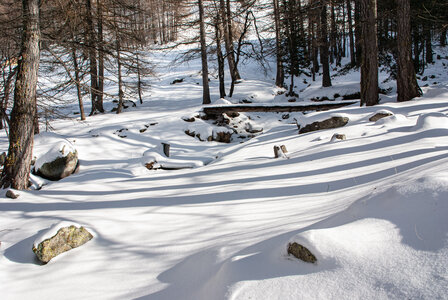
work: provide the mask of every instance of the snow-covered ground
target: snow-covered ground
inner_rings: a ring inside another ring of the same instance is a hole
[[[354,106],[326,112],[292,113],[253,113],[245,115],[253,125],[264,128],[263,133],[243,143],[202,142],[185,134],[187,123],[181,118],[197,115],[201,107],[200,66],[198,60],[172,69],[165,65],[172,58],[158,54],[151,59],[158,65],[159,76],[153,79],[144,103],[119,115],[110,113],[89,117],[87,121],[65,120],[52,122],[55,131],[36,136],[35,156],[39,157],[48,151],[48,146],[65,138],[78,150],[80,162],[79,172],[57,182],[47,182],[41,190],[21,191],[19,199],[0,198],[0,299],[391,299],[447,299],[448,291],[448,79],[445,57],[426,69],[425,76],[436,76],[421,82],[425,96],[407,103],[396,103],[394,81],[383,82],[387,75],[382,74],[381,88],[393,90],[387,95],[381,95],[381,104],[370,108]],[[31,250],[34,240],[61,221],[79,224],[93,231],[95,237],[84,246],[62,254],[45,265],[38,265]],[[252,102],[289,103],[286,97],[276,95],[271,73],[266,76],[255,64],[241,67],[244,79],[237,87],[233,102],[250,98]],[[352,72],[332,79],[334,87],[323,89],[318,82],[298,80],[301,100],[356,92],[360,73]],[[303,125],[335,114],[347,116],[351,121],[344,127],[298,135],[296,121]],[[162,142],[171,144],[172,163],[195,167],[181,170],[147,170],[144,165],[149,158],[160,158]],[[287,244],[298,241],[317,256],[316,265],[303,262],[287,255]],[[286,145],[288,158],[274,159],[273,145]],[[393,116],[374,122],[368,120],[374,113],[385,110],[392,112]],[[5,133],[0,134],[0,151],[6,151],[8,145]],[[212,99],[218,100],[217,81],[211,79]],[[334,133],[346,134],[346,141],[331,141]],[[170,85],[175,78],[186,78],[182,83]]]

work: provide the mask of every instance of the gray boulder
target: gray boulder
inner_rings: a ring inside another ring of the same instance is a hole
[[[56,181],[66,177],[74,173],[78,165],[78,153],[76,149],[67,144],[61,144],[56,147],[51,149],[47,153],[37,160],[34,168],[35,174],[46,179]]]
[[[349,122],[349,118],[345,117],[337,116],[329,118],[323,121],[320,121],[314,122],[303,127],[299,129],[299,134],[315,131],[319,130],[335,128],[346,126],[345,125]]]
[[[48,263],[51,259],[62,253],[78,247],[84,244],[93,238],[93,235],[89,232],[82,226],[79,228],[73,225],[69,226],[60,228],[55,235],[50,238],[46,239],[38,244],[33,246],[33,251],[36,255],[39,260],[44,263]]]

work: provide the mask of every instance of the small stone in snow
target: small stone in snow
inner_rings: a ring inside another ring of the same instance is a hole
[[[394,115],[392,114],[394,113],[384,112],[379,112],[369,118],[369,121],[374,122],[378,121],[378,120],[386,117]]]
[[[20,195],[15,193],[11,190],[8,190],[6,193],[6,197],[13,199],[17,199]]]
[[[305,247],[295,242],[293,243],[289,243],[288,246],[287,252],[297,258],[305,262],[311,263],[315,263],[317,260],[315,256]]]
[[[346,135],[344,134],[340,134],[336,133],[332,136],[331,141],[342,140],[346,140]]]

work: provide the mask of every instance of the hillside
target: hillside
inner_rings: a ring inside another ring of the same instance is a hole
[[[199,115],[201,110],[200,61],[178,66],[169,66],[173,54],[154,53],[151,60],[156,63],[158,76],[151,79],[151,89],[145,96],[144,104],[131,107],[121,114],[108,113],[94,116],[82,122],[75,119],[53,121],[53,132],[44,132],[36,137],[35,157],[43,155],[51,145],[63,139],[70,141],[79,152],[80,166],[78,173],[56,182],[46,181],[40,190],[21,191],[18,199],[0,198],[0,278],[2,299],[355,299],[444,299],[448,293],[448,85],[446,49],[437,49],[443,57],[427,68],[419,83],[424,93],[423,97],[404,103],[396,103],[395,82],[381,72],[381,88],[388,91],[377,107],[361,107],[355,105],[324,112],[290,113],[245,113],[234,119],[235,125],[241,130],[250,123],[251,128],[264,128],[253,137],[235,138],[231,143],[205,142],[184,133],[193,127],[199,132],[213,131],[218,127],[199,118],[190,123],[183,119]],[[94,238],[83,246],[59,256],[46,265],[38,265],[31,250],[35,238],[62,220],[84,225],[94,234]],[[244,80],[238,85],[232,103],[248,100],[253,103],[290,103],[285,95],[277,95],[272,72],[266,75],[253,63],[241,68]],[[359,88],[359,72],[353,72],[333,78],[333,87],[322,89],[319,82],[303,77],[297,80],[300,93],[297,103],[315,103],[316,97],[342,101],[341,96],[357,92]],[[347,116],[350,122],[344,127],[299,134],[296,122],[302,125],[334,116]],[[176,170],[149,170],[144,166],[150,156],[161,155],[161,143],[171,144],[171,154],[165,163],[172,166],[188,165],[194,168]],[[287,254],[289,242],[300,242],[317,256],[317,264],[305,263]],[[273,145],[285,145],[288,151],[286,158],[274,158]],[[368,120],[373,114],[386,110],[393,115],[374,122]],[[212,100],[218,102],[217,80],[211,77]],[[0,152],[8,149],[6,133],[0,132]],[[335,133],[346,134],[346,140],[331,140]],[[170,84],[181,77],[184,82]],[[105,105],[110,112],[112,102]]]

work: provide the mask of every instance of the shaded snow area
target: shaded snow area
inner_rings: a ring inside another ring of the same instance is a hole
[[[422,85],[424,97],[403,103],[397,103],[393,80],[385,82],[386,74],[381,75],[382,89],[393,89],[374,107],[351,106],[323,112],[289,113],[244,113],[248,123],[264,131],[243,142],[224,143],[203,141],[185,134],[185,128],[191,126],[202,132],[220,126],[209,120],[198,119],[190,123],[185,119],[201,114],[200,62],[194,61],[185,66],[167,67],[173,55],[164,56],[160,53],[151,55],[159,71],[141,105],[129,108],[119,115],[109,113],[90,117],[84,122],[76,119],[52,121],[53,132],[36,136],[35,157],[46,153],[50,146],[63,140],[77,148],[80,166],[77,173],[56,182],[46,181],[40,190],[19,191],[20,197],[14,200],[5,197],[3,191],[0,200],[0,273],[1,299],[315,299],[447,299],[448,290],[448,76],[440,61],[426,69],[428,75],[437,74],[437,84]],[[74,250],[65,252],[44,266],[37,263],[31,249],[34,241],[48,236],[60,222],[86,227],[96,234],[90,242]],[[217,80],[211,79],[212,100],[221,105],[252,99],[253,103],[289,103],[285,96],[276,94],[271,73],[266,78],[254,63],[240,67],[244,80],[236,86],[235,98],[219,100]],[[333,99],[335,94],[359,92],[359,73],[353,72],[333,78],[333,87],[320,89],[320,81],[312,82],[309,77],[297,101],[303,106],[315,96]],[[298,134],[297,126],[327,119],[333,116],[349,117],[349,123],[343,127]],[[288,244],[295,242],[303,245],[317,257],[317,263],[305,263],[286,253]],[[274,159],[274,145],[287,147],[286,159]],[[3,131],[0,136],[0,151],[6,151],[9,145]],[[375,122],[368,119],[379,112],[391,115]],[[167,169],[148,169],[145,165],[153,161]],[[346,140],[331,141],[334,133],[345,134]],[[162,143],[170,144],[170,156],[164,155]],[[185,78],[184,82],[169,85],[176,78]]]

